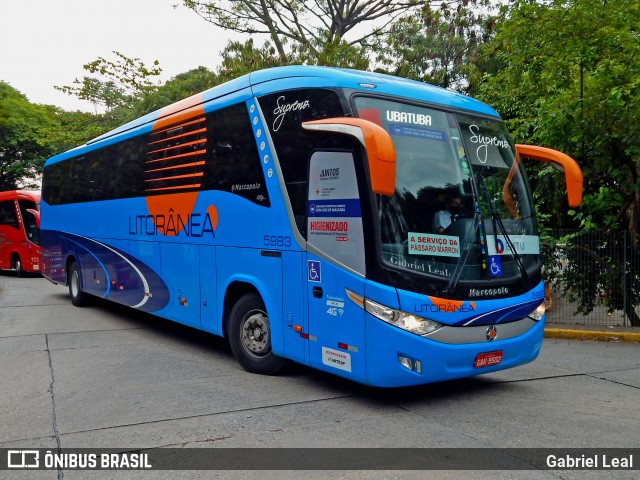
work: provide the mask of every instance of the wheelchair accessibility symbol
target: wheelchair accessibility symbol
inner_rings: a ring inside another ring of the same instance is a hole
[[[490,276],[495,277],[501,276],[503,275],[501,259],[499,256],[490,256],[489,259],[489,264]]]
[[[308,281],[313,282],[321,282],[321,268],[320,261],[314,260],[307,260]]]

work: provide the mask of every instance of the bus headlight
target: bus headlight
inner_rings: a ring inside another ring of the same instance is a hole
[[[531,318],[536,321],[540,321],[544,317],[546,310],[546,305],[544,301],[535,309],[535,310],[528,315]]]
[[[377,318],[397,327],[418,335],[426,335],[444,326],[440,323],[398,310],[379,304],[368,299],[364,299],[365,310]]]

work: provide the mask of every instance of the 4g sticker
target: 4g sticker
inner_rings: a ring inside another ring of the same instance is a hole
[[[331,296],[327,295],[326,306],[328,307],[326,313],[332,316],[337,317],[342,317],[344,313],[344,309],[345,303],[344,298],[336,297]]]

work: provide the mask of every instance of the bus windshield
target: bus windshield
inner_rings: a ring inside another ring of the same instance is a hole
[[[378,200],[383,263],[393,268],[434,277],[450,283],[467,280],[474,281],[521,280],[539,261],[539,244],[530,193],[522,170],[516,162],[515,149],[502,123],[496,119],[452,113],[416,105],[371,97],[357,97],[355,101],[359,116],[383,126],[392,137],[396,151],[396,188],[393,197],[380,196]]]

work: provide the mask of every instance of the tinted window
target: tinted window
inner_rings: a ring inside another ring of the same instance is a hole
[[[209,189],[220,190],[234,193],[260,205],[266,206],[270,205],[263,172],[258,151],[246,106],[242,103],[225,109],[213,112],[207,115],[207,147],[205,172],[202,189]]]
[[[15,208],[14,200],[8,200],[6,201],[0,201],[0,225],[5,225],[17,228],[19,227],[18,220]]]
[[[259,101],[273,140],[294,214],[301,233],[305,236],[308,174],[309,158],[315,150],[348,149],[353,147],[353,140],[347,136],[308,131],[302,128],[302,122],[326,118],[346,116],[339,96],[335,91],[326,89],[303,89],[285,91],[261,97]]]
[[[195,118],[174,124],[159,130],[92,151],[52,165],[45,168],[43,178],[43,199],[51,205],[177,193],[210,189],[228,191],[248,199],[260,205],[270,206],[261,165],[246,106],[242,103]]]

